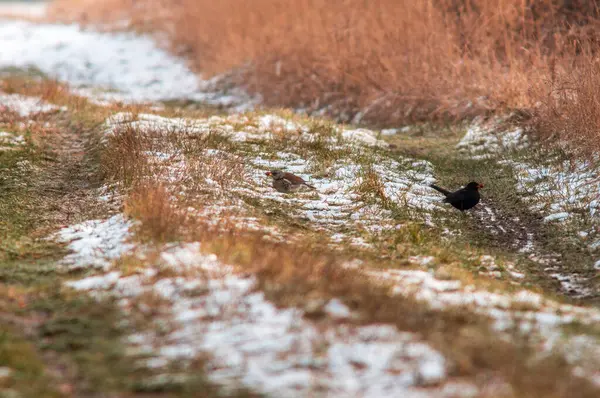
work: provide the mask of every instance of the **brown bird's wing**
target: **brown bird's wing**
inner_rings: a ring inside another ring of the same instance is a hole
[[[285,174],[284,172],[284,179],[288,181],[293,185],[304,185],[310,188],[311,189],[316,190],[316,187],[313,186],[309,184],[303,179],[302,178],[291,173],[286,172]]]
[[[291,173],[285,172],[284,174],[284,178],[292,183],[292,184],[297,185],[301,185],[306,184],[306,181],[302,179],[302,178]]]

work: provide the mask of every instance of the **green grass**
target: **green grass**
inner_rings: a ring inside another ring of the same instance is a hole
[[[31,343],[31,342],[21,337],[17,331],[7,325],[3,324],[0,328],[0,363],[2,367],[8,367],[11,371],[11,375],[5,379],[0,379],[0,397],[9,396],[10,392],[17,393],[22,397],[44,397],[53,398],[62,396],[54,384],[53,378],[48,373],[44,362],[40,354]]]

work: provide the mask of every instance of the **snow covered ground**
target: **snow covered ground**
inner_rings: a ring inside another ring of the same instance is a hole
[[[477,120],[456,147],[476,159],[495,159],[502,165],[510,166],[517,181],[516,188],[520,195],[521,200],[532,212],[541,214],[545,223],[561,223],[569,228],[572,239],[579,240],[595,254],[600,247],[600,215],[598,211],[600,204],[600,164],[587,160],[573,160],[562,154],[538,147],[536,152],[526,153],[516,156],[505,156],[513,151],[522,149],[533,145],[521,129],[504,129],[500,127],[503,120],[499,119],[484,124]],[[578,272],[571,271],[567,273],[556,264],[557,260],[550,258],[538,259],[535,242],[530,239],[522,252],[530,253],[531,258],[540,263],[550,275],[561,283],[564,291],[574,297],[588,297],[597,293],[589,287],[589,278],[580,274],[590,270],[582,267]],[[600,264],[600,260],[595,263]]]
[[[40,113],[46,113],[66,110],[66,107],[60,107],[56,105],[47,103],[40,99],[39,98],[26,96],[15,94],[2,94],[0,91],[0,113],[3,111],[8,111],[16,113],[22,117],[28,117]]]
[[[287,207],[291,217],[310,222],[318,230],[332,231],[332,240],[360,246],[369,246],[360,236],[364,230],[375,236],[382,231],[396,228],[397,224],[382,202],[386,200],[412,212],[415,218],[431,224],[433,214],[446,211],[437,192],[428,186],[435,181],[432,165],[426,161],[397,157],[393,159],[384,152],[371,154],[373,163],[363,164],[356,160],[371,148],[386,148],[386,144],[377,138],[377,133],[368,129],[350,130],[337,125],[325,135],[314,132],[309,123],[272,114],[252,114],[200,119],[166,118],[155,115],[119,113],[106,120],[104,127],[107,138],[133,129],[137,134],[166,136],[170,134],[188,139],[218,135],[235,143],[252,143],[252,150],[242,150],[232,153],[216,149],[207,149],[193,158],[181,156],[181,148],[165,145],[160,152],[149,152],[150,163],[157,168],[153,175],[161,175],[175,187],[180,194],[185,193],[190,168],[195,163],[211,163],[194,174],[207,176],[204,181],[197,179],[192,183],[206,191],[213,191],[230,198],[240,211],[245,207],[251,213],[254,209],[244,205],[244,197]],[[330,163],[315,176],[311,171],[319,168],[317,159],[306,159],[291,148],[286,151],[272,151],[269,147],[271,141],[279,142],[288,138],[300,145],[317,141],[326,146],[328,151],[345,150],[345,155]],[[271,180],[264,172],[274,169],[280,169],[297,174],[315,186],[316,190],[293,195],[282,194],[273,189]],[[210,174],[232,167],[226,163],[229,158],[231,164],[243,164],[243,178],[227,178],[227,189],[223,189]],[[374,203],[366,202],[360,195],[360,186],[368,177],[381,185],[381,196]],[[210,212],[214,223],[220,212],[212,208]]]
[[[529,147],[529,140],[521,127],[517,127],[510,129],[499,134],[494,134],[494,127],[504,122],[506,118],[497,118],[489,122],[485,123],[480,119],[475,120],[469,128],[466,133],[457,146],[458,150],[469,155],[472,159],[486,159],[491,158],[500,153],[507,151],[517,150]]]
[[[51,77],[68,83],[73,86],[78,94],[88,97],[101,104],[113,101],[130,102],[149,102],[173,99],[190,99],[224,106],[237,105],[250,106],[250,100],[241,91],[228,95],[214,92],[212,88],[214,81],[202,81],[186,66],[185,62],[160,49],[150,37],[137,35],[132,33],[102,33],[84,30],[77,25],[41,24],[15,20],[0,20],[0,69],[11,67],[25,68],[34,67]]]
[[[519,329],[539,345],[544,353],[559,352],[574,366],[574,374],[585,377],[600,386],[600,340],[585,334],[565,334],[564,329],[573,324],[593,326],[600,324],[600,310],[562,304],[545,298],[539,294],[524,290],[514,293],[497,293],[479,289],[472,285],[464,285],[458,280],[436,279],[433,271],[415,270],[372,270],[365,269],[364,274],[376,281],[387,283],[393,281],[395,295],[414,297],[429,304],[434,308],[445,309],[454,307],[484,315],[494,320],[494,326],[499,332]],[[360,267],[360,263],[355,262],[348,265],[353,268]]]
[[[217,260],[215,256],[202,250],[202,242],[164,245],[156,256],[148,256],[150,249],[132,241],[132,222],[120,214],[103,220],[94,220],[64,228],[51,238],[64,242],[71,251],[60,263],[64,267],[98,273],[92,276],[68,282],[68,286],[98,298],[114,296],[125,313],[147,310],[157,314],[150,329],[132,330],[127,339],[129,354],[139,358],[140,365],[159,371],[208,354],[207,373],[212,380],[230,386],[239,383],[271,396],[470,397],[480,393],[474,384],[451,377],[447,359],[418,336],[387,325],[358,326],[348,322],[355,314],[336,298],[322,304],[327,320],[318,322],[306,318],[301,308],[278,308],[257,289],[257,279]],[[435,181],[432,163],[388,154],[380,135],[393,135],[405,130],[389,129],[381,134],[367,129],[350,129],[338,126],[328,135],[315,134],[309,123],[273,114],[253,114],[199,119],[167,118],[146,113],[118,113],[107,119],[103,127],[107,141],[128,127],[140,134],[178,135],[190,141],[216,134],[244,150],[226,151],[210,147],[191,156],[170,143],[144,153],[157,176],[165,181],[174,197],[200,192],[219,198],[209,207],[204,200],[186,210],[193,216],[205,216],[218,225],[221,214],[246,229],[262,230],[275,239],[288,238],[279,226],[266,225],[248,204],[249,200],[285,209],[291,219],[304,222],[314,230],[326,231],[333,244],[371,247],[364,237],[403,227],[395,222],[386,201],[393,203],[428,225],[443,221],[446,210],[439,195],[428,186]],[[0,22],[0,68],[33,66],[46,74],[71,84],[76,92],[99,104],[188,99],[224,105],[250,106],[249,99],[241,93],[225,94],[213,92],[213,82],[199,80],[183,62],[157,47],[150,38],[124,33],[96,33],[71,25],[32,24],[20,21]],[[429,266],[436,263],[435,257],[414,256],[408,260],[421,269],[362,269],[359,261],[347,265],[376,285],[393,283],[395,296],[416,298],[436,309],[469,311],[490,317],[499,334],[517,328],[532,335],[544,353],[558,349],[573,366],[575,373],[600,384],[600,343],[584,333],[564,336],[563,328],[575,323],[590,327],[600,323],[600,311],[561,304],[524,289],[514,294],[486,291],[462,282],[439,277]],[[598,191],[597,174],[593,165],[555,162],[547,165],[514,162],[519,189],[548,222],[570,222],[583,214],[592,221],[597,217],[594,196]],[[473,125],[457,148],[479,160],[531,145],[521,128],[494,135],[480,125]],[[278,168],[301,175],[318,189],[291,196],[275,192],[265,171]],[[0,105],[24,117],[63,110],[35,99],[0,93]],[[305,143],[321,143],[330,151],[348,151],[324,165],[301,149]],[[514,284],[525,276],[513,269],[498,270],[491,255],[480,261],[490,277],[506,274]],[[114,261],[129,254],[148,260],[139,270],[125,273]],[[23,135],[1,131],[0,151],[23,144]],[[380,196],[369,201],[360,194],[361,185],[369,180],[381,186]],[[599,248],[596,223],[578,235]],[[281,140],[298,141],[288,149],[274,151],[268,146],[281,144]],[[221,168],[233,175],[219,181]],[[368,153],[372,162],[364,162],[363,154]]]
[[[255,289],[256,282],[253,276],[237,272],[235,268],[219,262],[215,256],[201,252],[201,243],[167,245],[154,262],[134,273],[126,274],[110,265],[121,249],[143,258],[144,254],[131,243],[129,229],[132,224],[119,215],[106,220],[91,221],[64,229],[59,235],[74,252],[67,257],[67,263],[78,268],[105,266],[103,274],[69,282],[69,286],[98,297],[115,296],[124,312],[144,307],[137,301],[148,295],[160,298],[160,302],[153,301],[153,310],[158,332],[132,330],[128,340],[130,355],[144,355],[139,364],[156,370],[165,369],[172,363],[182,363],[208,353],[208,375],[216,382],[231,386],[238,382],[271,396],[327,396],[334,394],[353,396],[467,397],[476,395],[478,390],[474,385],[448,377],[444,357],[413,335],[385,325],[355,326],[340,324],[336,321],[353,317],[352,312],[338,300],[330,300],[323,308],[331,320],[317,324],[303,317],[303,310],[296,308],[278,309]],[[361,268],[361,262],[354,261],[346,266],[363,273],[375,283],[394,283],[394,294],[416,298],[438,309],[459,308],[491,317],[499,333],[519,328],[536,340],[543,350],[563,352],[578,374],[600,384],[600,375],[596,353],[600,351],[600,343],[584,334],[564,335],[562,328],[572,324],[593,325],[600,323],[600,311],[558,303],[526,290],[513,294],[488,292],[454,280],[438,279],[428,270],[374,270]],[[495,269],[492,257],[481,259],[491,269]],[[433,260],[414,259],[425,267]]]
[[[477,389],[473,384],[449,378],[445,358],[413,334],[399,331],[388,325],[355,326],[337,322],[352,316],[351,311],[338,300],[330,300],[323,308],[331,320],[315,323],[303,317],[303,310],[296,308],[279,309],[269,302],[260,291],[255,291],[256,280],[251,276],[237,274],[233,267],[220,263],[214,255],[202,253],[200,242],[181,245],[167,245],[157,262],[132,275],[123,275],[120,271],[107,269],[107,273],[69,282],[70,287],[101,297],[109,296],[116,297],[125,312],[138,307],[132,304],[144,295],[153,294],[161,299],[160,309],[154,305],[153,311],[166,315],[155,317],[154,322],[163,324],[162,333],[132,331],[127,341],[130,355],[144,355],[139,364],[158,370],[174,363],[184,363],[205,354],[209,354],[207,368],[209,377],[214,381],[231,387],[239,383],[260,392],[279,397],[308,396],[417,397],[471,397],[477,394]],[[69,246],[74,251],[68,258],[82,268],[105,263],[113,259],[117,247],[128,247],[128,222],[119,215],[104,221],[97,220],[70,227],[60,233],[61,240],[77,239]],[[161,277],[167,267],[173,276]],[[165,335],[165,322],[170,325]]]

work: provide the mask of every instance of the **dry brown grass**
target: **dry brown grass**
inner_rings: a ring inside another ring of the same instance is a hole
[[[149,150],[151,140],[143,133],[131,127],[126,127],[117,130],[114,134],[108,136],[106,145],[109,150],[102,152],[101,166],[105,178],[117,180],[128,186],[144,181],[149,172],[149,165],[146,157],[143,152]]]
[[[53,79],[33,79],[26,77],[8,77],[0,80],[0,91],[9,94],[13,93],[39,97],[42,100],[56,103],[63,102],[65,97],[71,95],[67,86]]]
[[[167,242],[177,240],[188,216],[186,210],[177,206],[172,195],[163,184],[143,184],[138,186],[129,194],[125,204],[125,213],[140,222],[138,236],[144,239],[159,243]]]
[[[356,0],[256,0],[251,2],[242,0],[205,1],[191,0],[96,1],[90,0],[57,0],[52,8],[54,17],[94,22],[113,22],[127,18],[133,26],[146,30],[157,29],[169,35],[175,51],[190,58],[198,70],[210,75],[239,69],[239,83],[262,95],[267,105],[300,106],[315,109],[329,106],[333,114],[347,119],[362,112],[362,120],[383,124],[394,124],[434,118],[462,118],[498,110],[527,109],[538,115],[540,131],[547,135],[557,132],[578,144],[595,138],[599,106],[592,91],[597,82],[595,53],[600,18],[595,2],[555,0],[376,0],[367,2]]]
[[[565,146],[584,155],[594,155],[598,149],[600,142],[600,93],[598,89],[600,85],[600,64],[594,55],[588,53],[581,57],[587,57],[587,61],[576,69],[571,71],[557,70],[547,82],[540,105],[536,110],[533,122],[536,130],[546,139],[560,139]]]

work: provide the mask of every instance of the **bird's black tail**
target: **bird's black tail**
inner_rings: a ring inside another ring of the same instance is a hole
[[[451,192],[445,189],[435,185],[434,184],[430,184],[430,187],[438,191],[446,196],[447,196],[452,193]]]
[[[316,187],[313,186],[308,184],[309,183],[305,183],[303,184],[311,189],[316,190]]]

